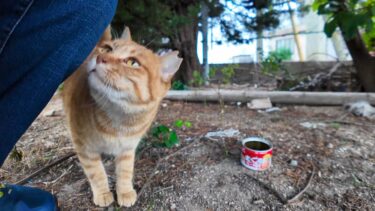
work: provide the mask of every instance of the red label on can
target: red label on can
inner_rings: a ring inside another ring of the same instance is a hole
[[[260,151],[249,149],[243,146],[242,148],[241,159],[241,163],[246,167],[255,170],[265,170],[270,167],[271,163],[272,153],[272,148],[268,150],[262,151]]]

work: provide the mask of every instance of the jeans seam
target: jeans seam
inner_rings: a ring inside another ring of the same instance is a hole
[[[3,50],[7,43],[10,37],[14,31],[17,26],[26,14],[34,2],[34,0],[31,0],[28,6],[27,6],[22,14],[16,22],[9,33],[8,32],[8,36],[6,37],[2,46],[0,46],[0,55],[2,54]]]

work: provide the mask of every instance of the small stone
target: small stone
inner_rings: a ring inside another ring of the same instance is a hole
[[[57,114],[56,110],[52,110],[45,112],[43,116],[48,117],[52,117],[57,116]]]
[[[173,204],[171,204],[170,209],[174,210],[175,208],[176,210],[176,206],[173,202]]]
[[[301,126],[306,128],[313,129],[322,128],[326,127],[326,124],[324,123],[319,123],[321,122],[316,123],[310,122],[304,122],[299,124],[301,125]]]
[[[298,166],[298,161],[296,160],[291,160],[289,163],[291,166],[296,167]]]
[[[267,113],[271,113],[280,111],[282,110],[278,107],[271,107],[273,108],[269,108],[264,111]]]
[[[332,143],[328,143],[327,146],[327,148],[332,149],[334,147]]]
[[[247,103],[247,107],[250,109],[265,109],[272,108],[272,104],[270,98],[262,98],[260,99],[254,99]]]
[[[169,105],[167,103],[163,103],[160,105],[164,108],[165,108]]]
[[[253,204],[264,204],[264,201],[261,199],[253,201]]]
[[[238,107],[242,105],[242,103],[241,102],[237,102],[236,104]]]

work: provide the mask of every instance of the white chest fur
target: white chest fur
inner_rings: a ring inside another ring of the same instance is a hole
[[[141,137],[104,137],[100,135],[96,135],[91,137],[90,143],[88,147],[93,151],[102,154],[107,154],[116,156],[117,155],[121,154],[126,151],[131,151],[135,150],[141,139]]]

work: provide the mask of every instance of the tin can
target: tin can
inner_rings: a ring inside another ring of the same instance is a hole
[[[242,165],[252,170],[258,171],[262,171],[267,169],[271,166],[272,150],[272,144],[267,140],[263,138],[259,137],[250,137],[243,140],[242,139],[241,161]]]

